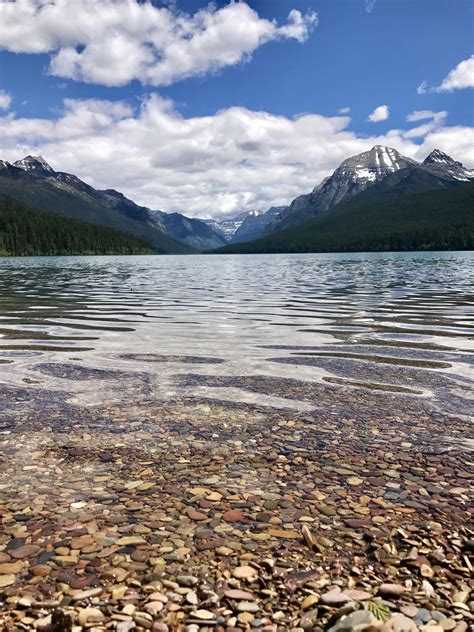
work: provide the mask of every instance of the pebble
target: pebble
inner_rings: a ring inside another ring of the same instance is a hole
[[[236,608],[238,612],[251,612],[255,613],[256,612],[260,609],[258,605],[253,601],[246,601],[242,600],[244,601],[239,601]]]
[[[361,630],[366,626],[371,626],[378,623],[373,615],[367,610],[359,610],[342,617],[332,626],[328,630],[328,632],[352,632],[357,630]]]
[[[351,600],[351,597],[343,591],[337,588],[332,590],[325,593],[321,596],[321,602],[326,605],[337,606],[342,605],[346,603]]]
[[[131,372],[120,382],[120,396],[88,408],[59,388],[46,392],[39,386],[21,391],[0,385],[3,416],[16,406],[22,415],[10,413],[14,423],[9,433],[2,433],[2,454],[7,455],[0,465],[0,503],[3,509],[0,539],[0,584],[8,630],[34,629],[39,620],[50,626],[53,612],[71,613],[77,629],[87,612],[86,630],[103,630],[168,632],[191,626],[204,632],[257,629],[273,632],[332,629],[336,626],[366,626],[351,615],[378,608],[389,617],[382,632],[411,632],[439,627],[445,632],[468,632],[463,625],[471,617],[469,589],[471,570],[466,559],[472,537],[465,518],[469,500],[464,449],[455,440],[446,448],[445,427],[454,438],[466,436],[466,421],[449,412],[437,411],[429,398],[404,397],[361,389],[269,376],[200,375],[185,371],[178,377],[197,389],[189,400],[176,393],[172,402],[157,399],[141,373]],[[309,424],[297,410],[198,399],[201,385],[245,390],[315,404]],[[104,384],[95,370],[78,364],[64,368],[58,361],[53,366],[83,382],[87,390],[99,394]],[[332,375],[357,361],[317,357]],[[426,389],[442,376],[440,371],[413,371]],[[396,375],[403,376],[406,367],[397,366]],[[358,380],[366,369],[358,365]]]
[[[256,569],[252,567],[248,566],[241,566],[234,569],[232,573],[233,577],[240,579],[247,579],[255,577],[259,574]]]
[[[91,607],[92,608],[86,608],[79,611],[78,616],[78,621],[81,626],[85,626],[87,624],[92,622],[95,623],[101,622],[105,620],[105,616],[100,609]]]
[[[385,597],[396,598],[400,597],[406,592],[406,588],[400,584],[387,583],[383,583],[385,584],[380,585],[378,590],[379,594]]]

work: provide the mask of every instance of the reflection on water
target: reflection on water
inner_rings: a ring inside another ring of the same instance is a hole
[[[39,384],[53,390],[67,388],[81,402],[120,401],[122,387],[114,389],[114,375],[119,372],[137,377],[147,375],[147,390],[159,399],[188,395],[239,402],[257,402],[261,405],[307,409],[314,402],[301,391],[299,398],[280,390],[272,394],[271,379],[291,379],[337,389],[356,388],[422,398],[431,397],[459,415],[469,413],[473,322],[474,253],[368,253],[364,254],[233,256],[8,258],[0,260],[0,361],[11,362],[2,369],[3,381],[11,386]],[[259,378],[265,378],[265,388],[255,388]]]

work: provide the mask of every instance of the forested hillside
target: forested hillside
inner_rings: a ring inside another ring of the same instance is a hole
[[[433,250],[466,250],[474,248],[474,184],[467,184],[447,189],[420,193],[396,198],[384,195],[374,196],[370,191],[357,195],[352,201],[338,205],[332,210],[314,219],[254,241],[226,246],[216,251],[222,253],[329,252],[386,251]]]
[[[152,254],[156,252],[150,244],[131,235],[103,226],[90,224],[82,221],[34,209],[5,196],[0,196],[0,255],[24,256],[29,255],[80,255],[103,254]]]

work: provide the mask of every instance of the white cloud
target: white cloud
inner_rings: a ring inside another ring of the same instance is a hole
[[[148,1],[130,0],[15,0],[0,3],[0,48],[19,53],[51,53],[49,72],[56,76],[109,86],[122,86],[135,79],[147,85],[158,86],[169,85],[184,78],[201,75],[248,60],[258,47],[272,40],[293,39],[302,44],[317,25],[317,14],[311,11],[304,15],[295,9],[289,12],[287,24],[279,25],[274,21],[262,18],[245,2],[231,2],[221,8],[210,5],[191,16],[169,7],[156,7]]]
[[[368,117],[368,121],[373,122],[379,122],[388,119],[389,115],[389,107],[386,105],[381,105],[376,107],[372,113]]]
[[[420,85],[417,88],[417,94],[424,94],[428,92],[450,92],[457,89],[474,88],[474,54],[471,57],[460,62],[456,67],[452,69],[439,86],[435,87],[429,87],[426,81],[422,81]]]
[[[351,110],[351,108],[349,107],[343,107],[338,110],[339,115],[340,114],[349,114]]]
[[[449,73],[436,90],[442,92],[451,91],[456,89],[460,89],[474,87],[474,54],[469,58],[462,61],[453,69]]]
[[[417,93],[420,95],[425,94],[427,91],[428,86],[426,81],[422,81],[417,88]]]
[[[382,135],[360,136],[348,129],[351,119],[347,116],[326,117],[310,113],[293,118],[237,107],[221,110],[210,116],[185,118],[175,110],[173,103],[155,94],[145,99],[136,111],[126,103],[94,100],[66,100],[63,111],[54,120],[16,117],[12,112],[0,118],[0,158],[14,161],[28,154],[43,154],[55,169],[70,172],[99,188],[116,188],[134,200],[151,208],[182,212],[191,216],[219,216],[253,208],[264,209],[289,202],[298,195],[308,192],[345,159],[379,144],[395,147],[405,155],[422,160],[435,146],[474,168],[474,133],[472,128],[442,126],[445,119],[430,111],[411,113],[409,123],[437,119],[439,127],[430,129],[420,145],[414,142],[409,130],[391,130]]]
[[[429,122],[404,132],[404,138],[416,138],[424,136],[437,129],[443,126],[448,113],[446,111],[436,112],[428,110],[421,111],[414,111],[405,117],[408,122],[417,122],[425,120]]]
[[[376,2],[376,0],[365,0],[365,8],[367,13],[371,13],[375,6]]]
[[[0,110],[7,110],[9,109],[11,105],[12,99],[11,95],[4,90],[0,90]]]

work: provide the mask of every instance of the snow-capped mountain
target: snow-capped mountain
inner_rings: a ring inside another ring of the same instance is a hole
[[[153,211],[146,207],[137,204],[115,189],[97,190],[73,174],[55,171],[42,156],[30,155],[12,164],[6,161],[0,161],[0,174],[12,180],[0,183],[0,193],[3,185],[5,193],[20,195],[13,186],[13,181],[20,179],[24,182],[23,201],[41,205],[39,199],[45,199],[44,210],[53,210],[94,223],[101,223],[142,236],[148,236],[157,246],[180,252],[186,252],[192,249],[205,250],[218,247],[226,243],[225,239],[201,220],[188,218],[178,213],[167,214],[160,211]],[[42,193],[33,194],[39,186]],[[168,241],[164,236],[174,238]],[[27,198],[29,194],[33,195],[32,199]]]
[[[51,174],[55,173],[52,168],[41,155],[35,156],[29,155],[24,158],[13,163],[13,166],[22,169],[26,171],[31,171],[37,173],[46,173]]]
[[[419,163],[399,153],[396,149],[377,145],[370,150],[344,160],[331,176],[326,178],[308,194],[298,197],[288,206],[269,224],[267,232],[276,232],[290,225],[301,222],[314,217],[329,210],[341,202],[346,201],[388,177],[392,182],[395,173],[408,173],[413,167],[438,178],[439,186],[454,184],[463,181],[474,181],[474,172],[463,167],[461,163],[457,162],[439,150],[435,150],[427,157],[423,163]]]
[[[450,156],[435,148],[425,159],[421,165],[436,175],[446,177],[446,175],[456,180],[467,182],[474,180],[474,170],[470,170],[464,167],[462,163],[454,160]]]
[[[264,211],[252,210],[242,212],[235,216],[219,220],[211,218],[201,220],[203,221],[223,236],[227,242],[230,242],[245,220],[250,217],[256,217],[264,213]]]
[[[285,207],[282,206],[278,207],[272,207],[263,213],[254,213],[247,216],[232,236],[229,243],[233,244],[248,241],[257,238],[265,232],[268,226],[279,214]]]
[[[36,209],[62,215],[94,224],[103,225],[144,239],[154,246],[158,252],[171,253],[186,253],[194,251],[186,245],[174,239],[157,225],[149,215],[148,209],[141,207],[117,192],[97,190],[73,175],[56,171],[40,156],[29,156],[12,164],[6,161],[0,161],[0,194],[6,195]]]

